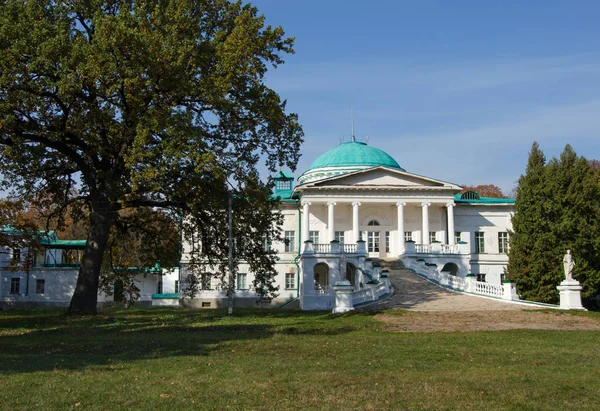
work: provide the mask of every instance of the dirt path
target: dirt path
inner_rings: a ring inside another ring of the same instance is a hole
[[[528,329],[561,330],[585,330],[600,331],[600,317],[576,316],[563,311],[539,311],[538,307],[510,303],[448,291],[433,284],[405,269],[390,270],[390,278],[395,290],[393,295],[389,299],[361,308],[365,310],[400,310],[379,314],[375,318],[385,323],[388,330],[399,332],[435,332]]]

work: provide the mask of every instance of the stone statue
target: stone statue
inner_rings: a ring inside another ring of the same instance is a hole
[[[566,279],[568,281],[573,280],[573,279],[572,275],[575,264],[569,250],[567,250],[567,254],[565,254],[563,259],[563,263]]]

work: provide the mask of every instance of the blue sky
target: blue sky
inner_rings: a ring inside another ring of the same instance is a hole
[[[298,113],[306,135],[296,177],[319,155],[339,144],[341,136],[348,140],[351,133],[350,105],[355,105],[355,133],[358,139],[368,136],[369,144],[388,151],[407,171],[461,184],[495,184],[509,192],[523,172],[532,142],[537,139],[548,158],[558,155],[567,143],[572,145],[577,153],[591,159],[600,157],[600,1],[422,1],[254,0],[253,4],[265,15],[269,24],[283,26],[287,35],[296,37],[296,55],[286,56],[286,64],[267,74],[267,83],[288,101],[289,110]]]

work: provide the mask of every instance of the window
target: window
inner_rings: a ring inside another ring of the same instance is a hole
[[[36,294],[44,294],[45,290],[45,280],[43,279],[36,279]]]
[[[376,220],[371,220],[370,222],[369,220],[368,226],[378,226],[380,225],[378,221]]]
[[[345,242],[345,232],[343,231],[335,231],[335,240],[337,240],[340,244],[344,244]]]
[[[375,232],[369,231],[368,233],[367,242],[368,252],[372,253],[375,252],[379,252],[380,242],[380,234],[379,232]]]
[[[210,290],[211,288],[211,280],[212,274],[210,273],[202,273],[201,276],[201,282],[200,287],[201,285],[201,290]]]
[[[247,290],[247,277],[246,273],[238,273],[237,276],[237,289],[240,290]]]
[[[20,294],[20,278],[18,277],[14,277],[10,279],[12,280],[11,281],[10,294]]]
[[[16,248],[12,250],[12,260],[16,262],[20,262],[21,260],[21,250],[20,248]]]
[[[505,274],[500,274],[500,284],[502,285],[504,283],[505,279],[506,275],[505,277]]]
[[[285,280],[285,288],[288,289],[294,289],[296,288],[295,281],[296,274],[294,273],[286,273]]]
[[[477,274],[477,281],[480,282],[486,282],[486,274]]]
[[[437,241],[436,232],[429,232],[429,243],[432,243]]]
[[[157,284],[157,289],[156,293],[158,294],[162,294],[163,292],[163,283],[164,282],[160,281]]]
[[[287,180],[281,179],[276,181],[276,189],[279,190],[291,190],[291,180]]]
[[[459,231],[455,231],[455,243],[457,244],[461,242],[462,241],[461,238],[461,232]]]
[[[295,231],[285,231],[284,235],[285,247],[285,252],[294,252],[295,250]]]
[[[405,242],[408,241],[413,241],[412,234],[413,233],[409,231],[405,231],[404,235],[405,237]]]
[[[475,252],[478,253],[485,253],[485,246],[484,233],[482,232],[475,232]]]
[[[270,236],[266,235],[264,236],[263,237],[263,243],[264,251],[266,252],[271,251],[271,240]]]
[[[508,252],[508,233],[506,232],[500,232],[498,233],[499,253],[504,253],[504,254]]]
[[[180,289],[179,280],[175,280],[174,291],[175,293],[179,293],[180,291]]]
[[[388,254],[390,251],[390,233],[391,232],[387,231],[385,233],[385,239],[386,243],[385,246],[385,250]]]
[[[315,244],[319,244],[319,231],[310,231],[309,234],[309,239]]]

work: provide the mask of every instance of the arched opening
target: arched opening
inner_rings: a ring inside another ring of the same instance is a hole
[[[325,263],[317,263],[314,268],[314,285],[316,294],[329,294],[329,266]]]
[[[376,220],[370,220],[368,224],[368,226],[378,226],[381,224]]]
[[[442,269],[441,271],[443,272],[447,272],[451,275],[456,276],[458,273],[458,266],[454,263],[446,263]]]
[[[356,267],[351,263],[347,263],[346,266],[346,280],[350,281],[350,282],[354,287],[356,280],[355,282],[356,272]]]

